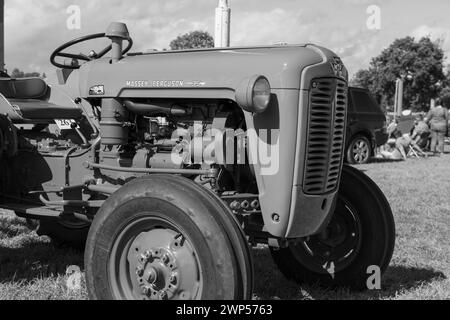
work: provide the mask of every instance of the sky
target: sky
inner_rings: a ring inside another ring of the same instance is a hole
[[[314,43],[331,49],[340,55],[352,75],[362,68],[367,68],[372,57],[377,55],[397,38],[408,36],[420,37],[429,36],[435,40],[441,39],[447,56],[450,56],[450,0],[257,0],[228,0],[232,11],[231,26],[231,46],[264,45],[280,42],[289,43]],[[11,71],[16,67],[27,72],[35,71],[49,73],[55,71],[49,62],[49,57],[53,50],[65,42],[86,34],[104,32],[111,21],[126,22],[134,41],[133,51],[141,51],[168,48],[171,40],[182,34],[195,30],[204,30],[214,35],[214,14],[219,0],[5,0],[5,34],[6,68]],[[73,18],[73,8],[79,8],[80,15],[79,26]],[[92,44],[94,50],[98,44]]]

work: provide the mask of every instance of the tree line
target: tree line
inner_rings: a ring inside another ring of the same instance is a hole
[[[351,85],[368,89],[374,96],[378,102],[385,110],[392,111],[394,104],[396,85],[396,79],[404,78],[404,107],[416,111],[428,111],[430,108],[431,100],[439,97],[446,101],[450,98],[450,74],[445,63],[446,58],[442,46],[442,40],[432,41],[428,36],[417,40],[412,37],[405,37],[394,41],[389,47],[385,49],[377,56],[372,59],[368,68],[359,70],[355,75],[351,81]]]

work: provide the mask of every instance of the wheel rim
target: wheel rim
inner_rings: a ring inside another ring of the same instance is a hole
[[[324,274],[328,273],[333,275],[349,266],[354,260],[360,251],[362,240],[361,223],[356,210],[345,200],[339,199],[334,215],[326,230],[320,234],[307,238],[294,248],[293,253],[300,262],[313,272]]]
[[[184,232],[172,222],[159,217],[145,217],[132,221],[119,233],[114,242],[109,259],[109,280],[114,298],[122,300],[197,300],[201,298],[203,282],[201,268],[196,251],[191,242]]]
[[[354,159],[356,163],[363,163],[367,161],[369,159],[370,155],[370,148],[367,142],[368,141],[366,141],[362,139],[357,139],[353,145],[352,153],[353,155],[353,159]]]

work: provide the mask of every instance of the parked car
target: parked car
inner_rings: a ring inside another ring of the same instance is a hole
[[[367,163],[374,154],[376,148],[386,144],[388,138],[386,116],[368,90],[360,88],[349,87],[349,102],[346,145],[346,159],[349,164],[362,164]]]

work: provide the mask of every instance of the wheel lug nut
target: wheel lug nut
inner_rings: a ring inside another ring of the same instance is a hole
[[[170,257],[166,254],[165,254],[162,259],[165,264],[169,263],[170,261]]]
[[[136,273],[138,277],[142,277],[144,274],[144,269],[140,266],[138,266],[136,270]]]
[[[169,282],[173,284],[175,284],[177,282],[177,278],[176,274],[172,274],[169,279]]]
[[[142,257],[144,260],[145,261],[149,261],[153,256],[153,252],[149,251],[146,251],[142,256]]]
[[[143,293],[147,296],[151,296],[152,292],[151,288],[150,287],[146,287],[143,289]]]
[[[162,300],[167,300],[168,296],[166,291],[161,291],[159,295],[159,298]]]

